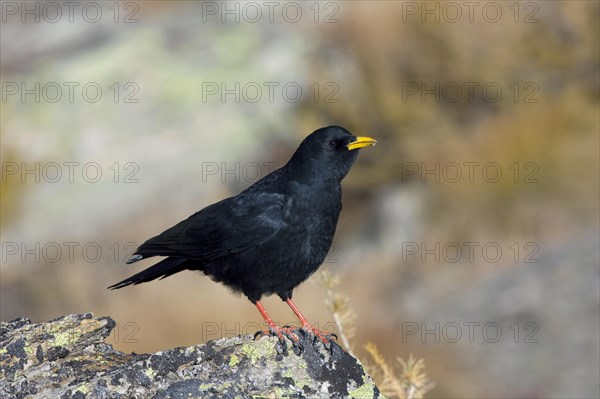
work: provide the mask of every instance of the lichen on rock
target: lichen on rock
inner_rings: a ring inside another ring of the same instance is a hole
[[[195,346],[172,349],[151,354],[127,354],[115,350],[104,341],[116,324],[110,317],[94,318],[91,313],[61,317],[47,322],[33,324],[29,319],[21,318],[0,324],[0,398],[58,398],[73,399],[96,398],[204,398],[208,397],[233,398],[383,398],[378,389],[357,360],[334,343],[331,351],[300,336],[304,350],[299,357],[291,351],[279,355],[275,349],[277,337],[266,337],[256,340],[250,335],[219,339]]]

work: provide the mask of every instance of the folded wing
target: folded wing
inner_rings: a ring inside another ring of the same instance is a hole
[[[166,256],[204,261],[210,261],[231,254],[240,252],[260,244],[272,238],[285,227],[286,202],[283,194],[276,193],[254,192],[225,199],[209,206],[194,214],[187,219],[142,244],[130,259],[130,263],[153,256]]]

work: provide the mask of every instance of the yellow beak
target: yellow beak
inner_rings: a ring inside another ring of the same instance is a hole
[[[356,140],[348,144],[347,145],[347,149],[350,150],[354,150],[365,147],[370,146],[375,146],[377,142],[378,141],[374,139],[369,137],[356,137]]]

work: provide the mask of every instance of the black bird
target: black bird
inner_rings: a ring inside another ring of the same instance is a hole
[[[126,263],[130,264],[154,256],[167,256],[164,260],[110,287],[116,289],[170,276],[184,270],[198,270],[235,291],[243,293],[256,306],[269,327],[271,333],[277,335],[284,346],[283,335],[295,343],[299,341],[291,328],[277,326],[260,303],[261,296],[276,294],[289,305],[300,321],[302,331],[320,338],[327,345],[327,335],[312,327],[292,301],[292,291],[317,270],[324,260],[330,248],[341,209],[341,182],[357,158],[359,148],[376,145],[376,140],[368,137],[356,137],[340,126],[329,126],[317,130],[305,138],[287,164],[269,174],[237,195],[210,205],[142,244]]]

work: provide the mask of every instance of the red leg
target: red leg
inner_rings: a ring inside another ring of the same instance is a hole
[[[295,304],[294,304],[292,300],[288,298],[287,300],[286,298],[286,302],[290,307],[296,316],[300,321],[303,328],[306,325],[310,326],[309,322],[306,319],[302,314]]]
[[[334,334],[329,333],[319,330],[310,324],[297,307],[290,298],[285,300],[301,323],[301,328],[310,334],[312,334],[319,339],[324,343],[326,347],[330,347],[330,343],[329,339],[333,336],[337,338]]]
[[[257,301],[255,304],[264,319],[268,325],[270,329],[276,328],[276,325],[270,317],[260,302],[261,301]]]

